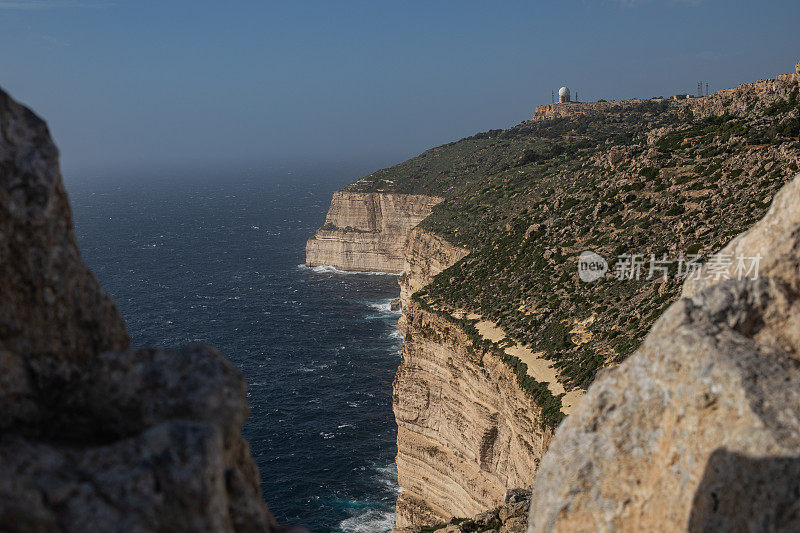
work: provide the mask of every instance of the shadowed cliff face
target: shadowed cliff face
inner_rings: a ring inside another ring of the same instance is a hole
[[[57,360],[84,361],[100,351],[126,348],[129,340],[125,327],[113,302],[82,262],[73,233],[71,214],[58,167],[58,151],[51,139],[46,124],[28,109],[15,102],[0,89],[0,295],[0,348],[30,359],[45,358]]]
[[[197,345],[174,351],[155,349],[125,351],[130,341],[115,305],[81,260],[73,232],[70,209],[58,168],[58,152],[42,120],[0,90],[0,531],[273,531],[278,529],[260,495],[258,472],[240,430],[248,413],[243,376],[213,348]]]

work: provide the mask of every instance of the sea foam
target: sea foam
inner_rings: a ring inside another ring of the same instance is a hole
[[[317,273],[323,273],[345,275],[372,275],[399,276],[399,274],[382,272],[362,271],[349,271],[341,270],[332,266],[323,265],[319,266],[309,267],[304,264],[297,265],[300,270],[308,270]]]

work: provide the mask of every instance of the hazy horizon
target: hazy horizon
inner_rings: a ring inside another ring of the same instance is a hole
[[[508,2],[498,6],[473,2],[405,3],[398,5],[369,2],[279,4],[242,1],[233,6],[216,2],[92,2],[58,1],[0,2],[0,41],[9,52],[0,59],[0,86],[47,120],[62,154],[62,166],[67,183],[207,169],[254,169],[334,165],[365,173],[403,160],[431,147],[490,129],[509,127],[530,117],[535,106],[550,102],[551,92],[565,83],[584,100],[642,98],[695,91],[697,81],[707,81],[712,91],[791,71],[800,54],[800,38],[794,27],[800,11],[797,1],[727,2],[720,0],[577,0],[543,3]]]

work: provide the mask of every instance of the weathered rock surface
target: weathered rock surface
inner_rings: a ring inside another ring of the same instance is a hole
[[[60,176],[57,151],[42,120],[0,90],[0,378],[0,531],[275,531],[279,529],[261,498],[258,472],[240,431],[248,413],[243,376],[222,356],[210,347],[190,346],[176,352],[156,349],[124,351],[130,341],[115,305],[83,263],[73,233],[70,209]]]
[[[72,227],[70,208],[61,179],[58,162],[58,151],[51,139],[46,124],[33,113],[0,90],[0,295],[0,350],[11,352],[26,359],[45,357],[57,360],[82,361],[101,351],[127,348],[129,340],[125,327],[113,302],[81,261]]]
[[[529,490],[523,489],[514,489],[507,492],[504,503],[492,509],[480,513],[469,519],[455,517],[450,519],[447,523],[442,523],[432,526],[415,526],[396,529],[394,533],[418,533],[435,531],[439,533],[465,533],[477,531],[489,533],[523,533],[527,528],[527,517],[531,494]]]
[[[361,193],[344,191],[335,192],[324,224],[308,241],[306,248],[306,266],[332,266],[343,270],[399,273],[403,272],[403,254],[404,244],[410,230],[430,214],[432,208],[443,199],[421,195],[382,193]]]
[[[176,351],[144,350],[104,353],[80,370],[59,392],[60,406],[55,408],[46,439],[30,439],[22,433],[8,432],[0,440],[0,529],[9,531],[92,530],[153,531],[157,530],[200,531],[269,531],[276,526],[260,497],[258,472],[249,455],[249,447],[239,434],[248,412],[243,376],[225,359],[211,348],[197,345]]]
[[[468,249],[453,245],[441,237],[422,228],[416,227],[410,231],[404,244],[403,259],[403,273],[399,280],[401,291],[401,302],[408,303],[412,294],[430,283],[435,276],[461,259],[469,253]]]
[[[768,214],[757,225],[731,242],[722,253],[763,253],[760,279],[706,281],[686,287],[686,297],[672,305],[654,326],[640,349],[620,366],[602,373],[573,413],[563,422],[540,466],[533,489],[528,531],[788,531],[800,529],[800,477],[800,314],[800,177],[796,177],[776,198]]]
[[[404,527],[434,524],[448,520],[450,516],[468,517],[503,503],[507,490],[531,485],[535,471],[530,465],[537,465],[553,434],[541,425],[541,409],[532,397],[520,388],[512,370],[494,354],[472,349],[472,340],[458,325],[422,308],[412,301],[405,305],[399,326],[406,337],[402,359],[394,383],[394,410],[398,428],[398,480],[402,490],[397,501],[397,527]]]
[[[398,527],[416,527],[444,522],[451,516],[467,517],[503,503],[507,491],[516,487],[529,486],[534,477],[528,466],[539,461],[552,435],[540,427],[539,408],[533,399],[520,389],[511,370],[493,354],[475,353],[468,335],[455,324],[423,309],[411,300],[411,295],[425,286],[438,274],[468,254],[469,250],[455,246],[436,235],[418,227],[411,230],[405,245],[403,274],[400,278],[403,313],[398,324],[405,337],[402,360],[394,382],[394,410],[398,428],[398,480],[402,489],[396,505]]]

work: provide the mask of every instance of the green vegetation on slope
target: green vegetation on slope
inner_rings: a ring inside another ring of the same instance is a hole
[[[526,343],[553,361],[566,388],[587,387],[601,367],[620,362],[636,349],[656,318],[679,294],[681,283],[672,262],[667,280],[659,270],[648,280],[650,258],[676,260],[680,254],[713,253],[764,215],[775,192],[797,171],[800,158],[800,106],[796,87],[785,94],[764,94],[744,111],[695,118],[687,104],[657,100],[619,105],[606,112],[549,120],[526,122],[508,130],[495,130],[433,149],[402,164],[375,173],[351,185],[349,190],[370,191],[378,190],[439,195],[446,198],[421,225],[474,252],[441,274],[414,300],[445,316],[456,310],[471,310],[497,322],[515,342]],[[640,279],[615,279],[612,275],[593,283],[584,283],[577,277],[577,255],[589,249],[606,258],[612,267],[620,255],[639,254],[645,258]],[[514,369],[522,386],[544,407],[548,426],[560,422],[560,397],[553,397],[545,385],[527,376],[524,363],[487,344]],[[471,332],[469,320],[461,325]]]

